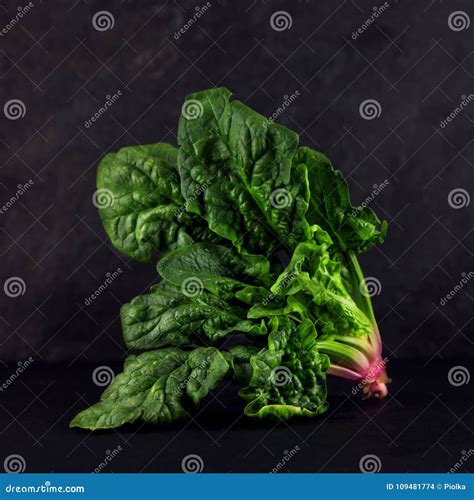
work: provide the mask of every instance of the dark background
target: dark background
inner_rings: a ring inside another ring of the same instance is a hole
[[[8,389],[0,392],[0,460],[15,453],[24,457],[27,471],[90,471],[120,444],[124,450],[107,466],[106,471],[180,471],[182,457],[196,453],[203,459],[205,471],[270,471],[288,449],[302,448],[284,471],[358,471],[360,457],[376,453],[384,471],[448,471],[472,445],[472,382],[458,387],[448,383],[448,370],[461,365],[472,372],[473,284],[471,279],[443,306],[440,301],[473,269],[473,212],[472,208],[474,103],[470,103],[446,128],[439,125],[474,89],[473,25],[455,32],[447,21],[453,10],[474,14],[469,0],[392,2],[382,15],[355,40],[351,36],[373,12],[374,2],[345,0],[304,2],[216,1],[177,41],[173,35],[196,13],[194,2],[37,2],[18,24],[0,38],[1,107],[14,98],[23,101],[25,116],[13,121],[0,112],[0,204],[6,203],[30,178],[34,184],[0,215],[0,382],[9,378],[20,362],[32,357],[33,363]],[[362,402],[350,396],[350,386],[335,384],[329,413],[318,420],[283,424],[241,420],[241,406],[230,387],[211,396],[196,420],[167,427],[94,434],[66,430],[72,415],[97,399],[102,389],[92,382],[92,370],[104,364],[117,372],[125,355],[118,318],[120,305],[148,288],[157,278],[154,266],[136,263],[115,252],[109,244],[92,201],[97,161],[106,153],[127,145],[175,141],[182,100],[188,93],[216,86],[228,86],[237,98],[268,117],[275,112],[287,96],[299,91],[297,99],[277,120],[300,133],[302,143],[324,152],[348,178],[354,203],[363,201],[377,185],[389,179],[389,185],[370,204],[390,224],[386,243],[361,258],[364,272],[380,281],[381,293],[373,299],[393,380],[391,396],[383,401]],[[113,29],[96,31],[91,19],[101,9],[113,13]],[[291,28],[279,32],[271,28],[270,17],[280,9],[291,15]],[[379,101],[380,117],[366,121],[359,112],[359,104],[368,99]],[[123,96],[90,128],[84,124],[119,89]],[[119,267],[123,273],[89,306],[84,301]],[[0,25],[5,26],[17,14],[17,3],[1,2]],[[21,279],[22,294],[13,298],[4,293],[4,283],[11,278]],[[464,208],[450,206],[450,192],[463,188]],[[460,470],[473,470],[468,460]]]

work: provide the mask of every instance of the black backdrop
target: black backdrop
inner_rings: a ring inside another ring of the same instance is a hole
[[[434,444],[441,456],[403,458],[404,450],[391,465],[392,470],[447,470],[465,448],[470,406],[462,399],[462,390],[447,383],[448,369],[472,361],[473,249],[472,210],[474,112],[472,38],[472,5],[468,0],[443,3],[433,0],[381,3],[371,25],[365,22],[374,12],[374,3],[365,1],[261,2],[214,1],[198,6],[192,2],[36,2],[12,25],[19,7],[10,1],[0,9],[1,25],[5,27],[0,38],[1,108],[0,229],[0,285],[0,366],[6,380],[20,361],[35,360],[19,381],[0,394],[6,422],[25,438],[22,454],[33,469],[90,470],[83,456],[61,454],[46,465],[36,456],[39,438],[50,427],[62,433],[73,412],[96,398],[99,391],[91,382],[91,371],[103,362],[118,368],[125,354],[118,318],[119,306],[144,290],[157,278],[153,266],[133,262],[114,251],[108,242],[92,202],[97,162],[104,154],[126,145],[164,141],[176,144],[176,128],[184,95],[213,86],[228,86],[236,98],[270,117],[291,94],[298,95],[277,120],[301,133],[301,142],[324,152],[347,177],[355,203],[371,197],[370,205],[390,223],[386,243],[361,258],[365,273],[381,283],[374,303],[388,356],[402,388],[410,370],[418,368],[418,377],[433,380],[433,388],[444,386],[458,408],[439,428],[460,425],[460,440],[447,455],[433,437],[423,450]],[[314,465],[294,465],[292,470],[357,470],[359,455],[345,463],[327,462],[336,448]],[[214,470],[271,470],[265,459],[243,458],[235,465],[223,465],[216,446]],[[179,470],[180,451],[175,459],[150,469],[145,458],[134,468],[125,460],[116,470]],[[401,426],[390,439],[418,417],[432,399],[432,389],[422,389],[427,399],[410,417],[399,415]],[[89,305],[86,299],[118,268],[123,272]],[[118,98],[96,122],[85,124],[114,93]],[[45,429],[35,431],[35,408],[45,416]],[[94,25],[94,15],[106,9],[105,25]],[[68,454],[85,436],[73,432],[75,442],[68,447]],[[272,15],[281,10],[286,12],[272,28]],[[52,410],[44,397],[65,405]],[[97,458],[105,448],[92,439]],[[374,186],[387,181],[386,187],[374,196]],[[253,430],[263,436],[268,432],[264,425]],[[370,403],[361,411],[379,411]],[[272,464],[282,453],[278,446]],[[190,28],[175,36],[184,25]]]

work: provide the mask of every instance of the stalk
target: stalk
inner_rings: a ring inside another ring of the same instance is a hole
[[[333,340],[318,341],[318,347],[319,351],[328,355],[332,363],[327,373],[358,382],[353,391],[357,388],[361,389],[366,397],[384,398],[388,392],[387,385],[390,381],[385,371],[386,359],[382,357],[382,343],[375,317],[370,296],[367,291],[363,274],[357,258],[353,252],[348,252],[348,259],[349,269],[354,292],[354,299],[357,305],[370,321],[372,327],[371,331],[365,338],[345,336],[335,336]]]

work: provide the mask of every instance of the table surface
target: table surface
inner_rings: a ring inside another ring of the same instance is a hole
[[[269,472],[276,468],[281,472],[359,472],[361,459],[371,461],[366,455],[373,455],[382,472],[446,472],[454,467],[460,472],[473,471],[474,458],[469,459],[472,442],[472,383],[457,387],[450,384],[447,376],[450,369],[458,364],[469,368],[469,361],[443,362],[403,361],[397,360],[390,363],[389,372],[393,380],[390,386],[390,396],[383,400],[364,400],[352,395],[350,383],[330,378],[329,412],[315,419],[295,419],[289,422],[255,421],[242,416],[242,404],[232,385],[217,390],[206,399],[191,419],[167,426],[131,425],[119,430],[92,432],[68,429],[68,423],[75,413],[97,400],[102,390],[92,382],[91,373],[98,364],[52,365],[33,364],[0,394],[0,463],[9,455],[17,454],[23,456],[27,472],[91,472],[98,468],[103,472],[181,472],[183,458],[196,454],[204,472]],[[0,368],[0,380],[6,380],[16,365]],[[120,363],[109,363],[116,373],[120,368]]]

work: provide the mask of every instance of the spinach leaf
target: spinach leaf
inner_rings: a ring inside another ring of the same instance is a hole
[[[231,248],[207,243],[197,243],[192,245],[184,246],[169,253],[159,261],[157,268],[161,276],[169,282],[181,288],[191,281],[217,295],[228,298],[232,298],[235,290],[243,288],[246,282],[257,283],[268,283],[269,273],[269,264],[267,259],[262,256],[246,254],[239,254]]]
[[[249,402],[245,408],[245,414],[252,417],[262,418],[267,416],[287,419],[295,415],[314,416],[326,411],[327,407],[326,398],[326,383],[325,374],[329,366],[329,359],[326,355],[318,353],[316,342],[316,330],[310,320],[303,321],[298,327],[286,317],[274,317],[272,321],[272,329],[269,335],[268,348],[251,357],[252,376],[248,387],[240,391],[240,395]]]
[[[322,154],[306,147],[299,147],[293,160],[294,165],[304,164],[307,168],[309,185],[311,194],[309,207],[306,217],[311,224],[317,224],[327,231],[334,242],[342,252],[352,251],[356,254],[364,252],[377,244],[382,243],[385,237],[387,229],[387,221],[381,222],[370,207],[356,207],[351,204],[348,186],[340,171],[335,170],[329,160]]]
[[[191,288],[192,283],[187,282],[187,289],[175,287],[165,283],[152,287],[150,293],[135,297],[130,303],[122,306],[121,311],[121,319],[125,343],[129,349],[152,349],[167,345],[185,345],[200,341],[205,343],[218,341],[233,332],[242,332],[251,335],[264,335],[266,331],[265,323],[245,319],[245,311],[231,305],[226,301],[200,288]]]
[[[123,373],[117,375],[111,384],[103,393],[100,402],[81,412],[70,422],[70,427],[79,427],[92,430],[115,428],[127,423],[132,423],[139,419],[151,423],[164,423],[174,421],[185,416],[186,411],[182,403],[186,396],[196,404],[204,398],[210,390],[214,389],[231,368],[224,356],[216,348],[198,348],[188,353],[176,348],[169,348],[160,350],[147,352],[137,356],[133,355],[128,357],[125,363]]]
[[[188,210],[205,218],[211,230],[230,241],[240,250],[244,249],[251,253],[268,253],[279,247],[293,248],[297,243],[311,238],[311,230],[304,216],[308,208],[309,196],[306,167],[302,165],[292,166],[292,159],[298,144],[297,134],[282,126],[272,123],[240,102],[229,100],[231,92],[223,88],[217,88],[187,96],[184,108],[191,102],[199,112],[193,116],[183,112],[179,124],[178,141],[180,145],[179,166],[182,193],[187,202]],[[202,183],[209,187],[203,194],[197,196]]]
[[[161,143],[151,145],[127,147],[105,156],[100,163],[97,175],[97,204],[104,227],[114,246],[123,253],[139,261],[150,262],[155,251],[166,251],[182,244],[188,244],[196,239],[201,240],[218,241],[217,237],[210,232],[205,221],[186,213],[185,202],[180,190],[180,180],[177,168],[178,149],[166,144]]]

